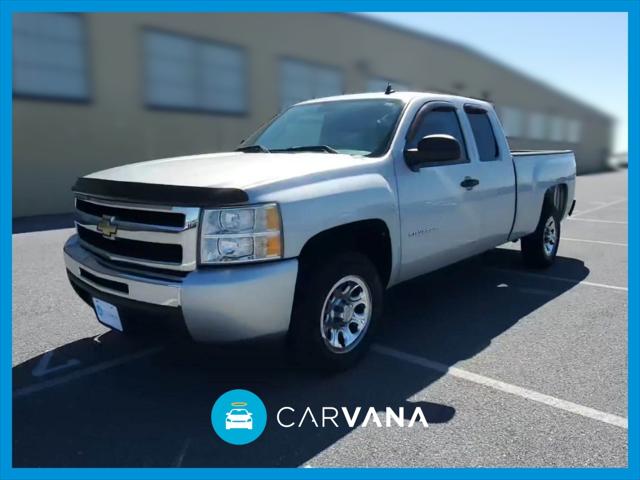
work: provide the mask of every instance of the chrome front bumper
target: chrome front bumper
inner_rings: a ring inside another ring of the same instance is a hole
[[[73,235],[64,245],[64,256],[67,269],[77,280],[110,297],[165,307],[172,307],[181,312],[188,332],[194,340],[205,342],[230,342],[254,339],[285,333],[289,327],[292,306],[298,267],[297,259],[293,259],[240,266],[211,268],[196,270],[176,281],[130,274],[106,266],[79,244],[77,235]],[[110,281],[127,285],[128,293],[108,287]],[[81,268],[90,275],[81,275]]]

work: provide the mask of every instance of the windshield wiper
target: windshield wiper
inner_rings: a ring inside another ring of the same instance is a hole
[[[340,153],[328,145],[310,145],[308,146],[302,146],[292,147],[283,149],[271,150],[274,152],[302,152],[306,151],[315,152],[322,152],[335,154]]]
[[[270,150],[260,145],[250,145],[248,146],[240,147],[235,150],[236,151],[248,153],[270,153]]]

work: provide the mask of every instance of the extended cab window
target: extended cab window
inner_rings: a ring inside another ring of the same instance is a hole
[[[497,142],[490,120],[486,111],[473,107],[465,107],[465,111],[470,122],[478,151],[480,161],[491,161],[499,158],[499,151]]]
[[[418,113],[417,124],[413,126],[406,147],[409,148],[416,148],[419,141],[426,136],[436,134],[444,134],[449,135],[456,139],[460,144],[461,158],[454,163],[467,161],[465,142],[457,114],[454,107],[437,107],[429,110],[422,114]]]

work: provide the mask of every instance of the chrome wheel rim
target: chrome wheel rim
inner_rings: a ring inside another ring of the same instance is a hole
[[[557,233],[556,222],[553,216],[549,217],[545,224],[543,235],[543,247],[546,255],[551,256],[557,243]]]
[[[333,285],[325,299],[321,313],[320,326],[322,338],[326,347],[334,353],[346,353],[354,349],[364,337],[370,323],[372,308],[371,292],[365,281],[361,277],[350,275],[342,278]]]

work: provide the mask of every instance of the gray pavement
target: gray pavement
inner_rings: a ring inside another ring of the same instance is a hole
[[[386,296],[385,322],[375,348],[357,368],[335,376],[297,370],[287,364],[278,345],[256,348],[223,349],[177,344],[162,337],[130,340],[99,325],[91,309],[75,296],[66,279],[60,248],[72,229],[46,230],[13,235],[13,458],[15,467],[309,466],[623,466],[627,465],[627,257],[627,173],[622,171],[579,177],[575,216],[563,223],[558,261],[550,270],[533,272],[521,266],[518,244],[509,244],[477,257],[394,288]],[[430,428],[379,428],[372,426],[316,428],[311,424],[285,430],[272,425],[276,409],[285,405],[316,410],[326,406],[423,408]],[[213,434],[209,420],[211,405],[223,391],[243,387],[260,395],[271,416],[266,431],[256,442],[244,447],[228,446]],[[34,230],[23,222],[19,231]]]

